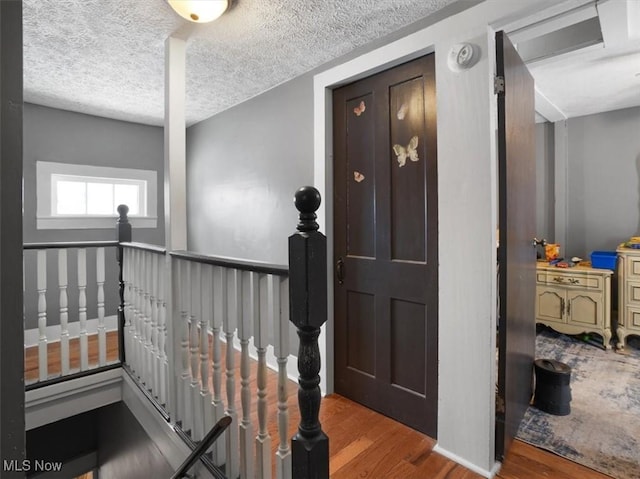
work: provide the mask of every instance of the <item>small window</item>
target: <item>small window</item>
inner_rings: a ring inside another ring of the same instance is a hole
[[[114,227],[118,204],[126,204],[129,208],[129,217],[132,224],[138,227],[157,227],[157,184],[155,171],[122,168],[100,167],[47,162],[37,162],[37,229],[94,228],[107,228]]]

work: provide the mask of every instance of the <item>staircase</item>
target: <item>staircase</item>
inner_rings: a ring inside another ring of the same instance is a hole
[[[314,220],[320,200],[317,191],[306,188],[296,193],[296,206],[301,210],[298,232],[290,238],[290,263],[296,284],[289,284],[289,267],[179,251],[133,242],[126,207],[119,207],[118,242],[25,244],[25,298],[37,296],[37,344],[26,346],[26,354],[35,357],[37,376],[26,385],[26,420],[32,444],[38,444],[37,437],[67,437],[53,433],[57,427],[68,431],[81,412],[90,426],[72,435],[79,438],[93,430],[93,440],[80,440],[83,449],[102,444],[93,450],[70,452],[72,441],[66,441],[65,458],[49,462],[65,463],[65,478],[99,468],[101,477],[143,477],[183,477],[188,470],[200,477],[256,478],[328,477],[328,441],[317,422],[320,400],[317,337],[326,316],[326,298],[309,294],[309,284],[326,284],[326,246]],[[300,400],[307,401],[294,442],[294,454],[289,444],[289,384],[300,373]],[[290,354],[296,347],[292,321],[301,337],[302,370],[296,371],[297,358]],[[278,372],[270,390],[267,382],[268,368]],[[34,323],[33,311],[25,310],[25,324]],[[32,449],[28,457],[41,458],[44,450]],[[128,444],[128,437],[133,442],[121,451],[114,449],[113,444]],[[53,288],[46,288],[52,277],[59,279]],[[210,447],[203,441],[221,435]],[[324,303],[324,311],[309,307]],[[289,321],[289,304],[296,317]],[[69,263],[77,274],[69,275]],[[182,463],[188,455],[191,463]]]

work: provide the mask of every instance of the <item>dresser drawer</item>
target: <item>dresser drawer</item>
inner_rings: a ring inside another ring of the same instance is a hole
[[[538,284],[573,286],[594,289],[602,289],[602,277],[595,275],[569,274],[558,272],[550,272],[538,271],[536,276]]]
[[[636,280],[640,281],[640,256],[636,255],[625,255],[625,262],[624,267],[626,274],[628,280]]]
[[[640,282],[632,281],[627,281],[625,285],[625,292],[627,304],[631,306],[632,305],[637,308],[640,308]]]
[[[626,307],[622,319],[622,324],[627,330],[627,332],[632,331],[640,331],[640,307]]]

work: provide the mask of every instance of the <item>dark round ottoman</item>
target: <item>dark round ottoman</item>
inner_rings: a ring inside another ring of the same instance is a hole
[[[547,359],[538,359],[534,361],[535,377],[535,383],[534,406],[539,409],[550,414],[561,416],[570,414],[570,407],[571,395],[570,384],[571,368],[567,365],[558,361]]]

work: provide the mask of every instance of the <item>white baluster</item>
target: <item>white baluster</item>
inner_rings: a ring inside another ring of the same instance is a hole
[[[87,282],[86,265],[86,249],[82,248],[77,250],[78,260],[77,264],[78,270],[78,278],[79,298],[78,302],[79,310],[79,316],[80,330],[79,334],[80,350],[80,367],[83,372],[89,368],[88,342],[87,329],[87,311],[86,288]]]
[[[200,403],[199,390],[199,351],[200,343],[199,334],[206,335],[206,331],[199,331],[198,327],[201,316],[201,264],[194,262],[191,265],[191,280],[190,297],[191,301],[190,330],[190,354],[191,376],[190,389],[191,407],[194,414],[193,421],[193,428],[191,432],[192,439],[199,441],[204,437],[203,426],[204,419],[201,413],[203,411],[198,407]]]
[[[39,340],[38,346],[39,368],[39,380],[43,381],[48,378],[48,351],[46,330],[47,324],[46,283],[47,275],[46,266],[47,254],[46,250],[37,250],[37,280],[38,302],[38,318]]]
[[[144,367],[145,375],[144,380],[147,390],[152,390],[152,380],[153,376],[152,369],[152,345],[151,341],[152,331],[152,305],[154,301],[151,294],[152,284],[152,253],[146,251],[143,252],[144,264],[143,268],[145,280],[145,312],[144,335],[145,366]]]
[[[98,334],[98,347],[99,365],[102,366],[106,365],[107,351],[105,320],[104,289],[105,275],[105,251],[103,247],[96,248],[96,265],[97,287],[97,304],[98,324],[97,328]]]
[[[223,325],[226,341],[226,382],[227,404],[226,415],[231,416],[232,422],[227,431],[227,441],[226,446],[227,460],[226,464],[229,478],[236,478],[239,474],[239,442],[237,422],[237,413],[235,403],[235,359],[233,342],[235,330],[242,314],[242,305],[241,301],[242,287],[241,275],[239,271],[235,270],[229,270],[227,278],[230,280],[229,297],[230,302],[227,315],[223,319]]]
[[[147,337],[148,329],[148,325],[150,321],[150,308],[148,284],[149,275],[148,274],[148,253],[142,250],[140,252],[140,266],[141,288],[142,299],[140,329],[140,344],[141,380],[148,390],[149,378],[149,345]]]
[[[165,256],[160,256],[159,261],[159,269],[158,282],[159,296],[158,337],[158,347],[160,371],[159,378],[160,382],[159,387],[159,399],[162,404],[166,406],[167,402],[168,366],[166,350],[167,336],[166,313],[166,301],[165,282],[167,273],[166,269]]]
[[[292,479],[291,460],[291,451],[288,440],[289,414],[287,402],[288,396],[287,387],[288,383],[287,370],[287,359],[290,353],[289,348],[289,335],[288,278],[272,276],[270,280],[269,292],[270,304],[270,321],[274,326],[274,353],[277,359],[278,367],[278,423],[279,445],[276,454],[276,479]]]
[[[140,378],[140,319],[141,315],[140,310],[141,303],[140,274],[140,251],[136,249],[131,249],[132,262],[131,274],[133,282],[133,313],[131,316],[131,328],[133,333],[131,349],[132,355],[132,360],[131,364],[136,376]]]
[[[133,327],[132,318],[134,314],[134,309],[132,303],[132,295],[133,291],[132,278],[132,262],[133,264],[132,251],[130,248],[123,248],[123,279],[125,282],[125,322],[123,330],[123,334],[125,335],[125,359],[127,364],[132,367],[133,350],[132,346],[133,342]]]
[[[258,435],[256,437],[256,455],[257,479],[271,479],[271,438],[268,432],[267,423],[267,372],[266,353],[269,340],[268,336],[269,322],[271,318],[269,306],[273,288],[271,287],[272,275],[262,275],[260,279],[260,313],[254,316],[254,344],[256,348],[258,357],[257,386]]]
[[[141,381],[144,382],[144,315],[145,311],[144,288],[144,275],[143,250],[136,250],[136,265],[137,287],[137,305],[136,328],[136,335],[137,339],[136,343],[136,359],[137,367],[136,372]]]
[[[190,391],[190,360],[189,343],[190,301],[191,279],[191,263],[188,261],[183,261],[181,265],[181,274],[180,291],[182,319],[181,351],[182,353],[182,409],[182,428],[185,432],[193,430],[193,412]]]
[[[68,266],[66,249],[58,249],[58,274],[59,296],[60,318],[60,348],[61,376],[69,375],[70,364],[69,341],[70,337],[68,329],[68,295],[67,291],[68,283],[67,270]]]
[[[202,265],[201,280],[201,286],[200,337],[200,396],[198,406],[202,420],[202,426],[203,436],[214,426],[212,400],[209,385],[209,322],[213,312],[213,306],[212,297],[213,293],[212,276],[213,271],[211,265]]]
[[[241,395],[242,417],[240,425],[240,458],[241,478],[253,478],[253,430],[250,416],[251,406],[250,375],[249,341],[252,335],[252,328],[255,316],[259,314],[259,286],[257,274],[250,272],[239,273],[242,279],[242,313],[238,327],[238,335],[240,339],[241,351]]]
[[[159,381],[158,348],[158,317],[159,311],[158,288],[158,265],[159,255],[155,253],[151,253],[149,258],[150,262],[149,266],[151,270],[151,289],[150,293],[151,309],[150,340],[151,362],[151,389],[153,396],[158,397]]]
[[[221,357],[221,346],[220,335],[223,318],[226,318],[228,314],[228,298],[226,270],[222,267],[216,266],[214,269],[214,280],[213,299],[214,311],[212,321],[212,331],[213,335],[212,346],[212,374],[213,396],[212,403],[214,414],[214,423],[218,422],[224,414],[224,403],[222,398]],[[225,450],[226,446],[224,441],[219,440],[214,443],[213,452],[213,458],[214,464],[219,466],[225,464],[226,454]]]

